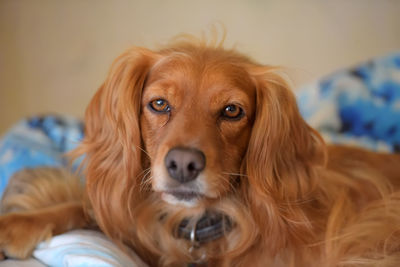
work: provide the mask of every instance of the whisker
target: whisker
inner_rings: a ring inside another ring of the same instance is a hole
[[[149,158],[149,159],[153,159],[152,158],[145,149],[144,149],[139,146],[134,146],[139,149],[146,154]]]
[[[237,173],[222,172],[222,174],[233,176],[235,176],[248,177],[248,175]]]
[[[141,181],[140,185],[140,189],[141,191],[145,191],[147,188],[151,186],[151,181],[153,177],[151,175],[151,170],[152,169],[148,168]]]
[[[140,187],[140,191],[143,192],[149,191],[149,190],[151,187],[151,183],[149,182],[144,182],[146,183],[142,183]],[[147,180],[150,181],[152,177],[151,177]]]
[[[151,179],[152,177],[150,172],[148,172],[144,178],[141,183],[143,186],[148,185],[150,182],[151,184]]]
[[[217,177],[221,179],[222,181],[219,180],[219,182],[227,183],[229,186],[232,192],[236,193],[237,192],[237,188],[232,184],[229,178],[229,176],[224,176],[219,174]]]
[[[151,171],[149,168],[145,173],[142,178],[142,182],[146,182],[148,180],[147,177],[150,173]]]
[[[149,167],[144,169],[135,177],[137,178],[141,176],[141,175],[150,171],[151,167]]]

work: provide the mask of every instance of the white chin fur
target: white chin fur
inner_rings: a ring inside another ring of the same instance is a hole
[[[178,205],[188,207],[195,207],[198,202],[199,201],[195,198],[194,198],[190,200],[180,200],[173,196],[173,195],[163,192],[161,195],[162,200],[172,205]]]

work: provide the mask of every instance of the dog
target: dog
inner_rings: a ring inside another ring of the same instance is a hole
[[[83,166],[87,186],[81,186],[76,177],[67,171],[50,169],[28,170],[18,174],[11,181],[2,202],[3,214],[0,218],[0,242],[2,251],[9,257],[24,258],[31,254],[36,244],[54,235],[78,228],[98,228],[122,248],[132,248],[149,266],[184,266],[191,263],[205,266],[400,266],[400,155],[377,153],[359,148],[325,144],[321,136],[304,121],[299,112],[295,98],[280,68],[259,64],[235,50],[224,49],[221,43],[211,44],[201,40],[185,39],[157,51],[136,47],[130,49],[116,59],[106,79],[89,104],[85,116],[85,137],[73,157],[85,156]]]

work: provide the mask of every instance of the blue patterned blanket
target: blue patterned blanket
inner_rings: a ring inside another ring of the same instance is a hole
[[[375,59],[351,69],[339,71],[307,87],[300,89],[297,93],[299,107],[303,116],[311,126],[320,131],[328,142],[360,145],[375,150],[380,150],[392,152],[400,152],[400,53],[395,53]]]
[[[83,126],[82,122],[72,117],[64,116],[46,115],[48,116],[35,117],[24,120],[20,122],[10,129],[0,140],[0,198],[10,177],[16,172],[24,168],[31,168],[41,166],[50,166],[59,167],[68,165],[68,159],[63,155],[77,146],[83,137]]]

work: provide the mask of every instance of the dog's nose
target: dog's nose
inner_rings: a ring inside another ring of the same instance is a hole
[[[190,182],[195,179],[198,175],[205,167],[205,158],[204,154],[200,150],[189,148],[172,148],[167,154],[165,158],[165,164],[169,174],[172,178],[182,183]]]

